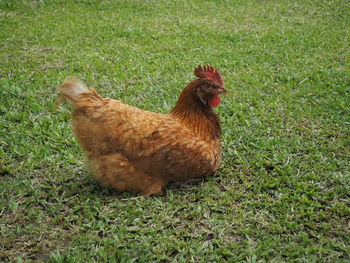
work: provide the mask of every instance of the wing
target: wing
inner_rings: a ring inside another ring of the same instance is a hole
[[[216,171],[219,165],[221,156],[221,149],[219,141],[209,144],[201,140],[197,137],[189,130],[177,123],[171,123],[171,125],[166,124],[153,132],[152,136],[147,138],[143,141],[141,149],[138,153],[137,158],[133,159],[133,164],[147,173],[163,177],[170,181],[182,181],[205,176],[210,174]]]

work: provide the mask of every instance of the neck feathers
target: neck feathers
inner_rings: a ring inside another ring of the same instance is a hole
[[[197,79],[191,82],[185,87],[180,96],[174,108],[170,113],[172,115],[176,117],[186,126],[195,132],[199,136],[203,139],[207,141],[207,140],[218,139],[221,131],[218,116],[215,114],[210,106],[204,104],[200,100],[196,94],[196,88],[201,85],[201,81]]]

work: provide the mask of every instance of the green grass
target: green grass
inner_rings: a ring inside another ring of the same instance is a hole
[[[12,1],[0,0],[0,261],[9,262],[306,262],[350,262],[349,202],[350,182],[350,74],[349,51],[350,5],[348,1],[242,1],[87,1]],[[92,179],[84,165],[84,158],[71,132],[69,106],[60,107],[56,113],[52,106],[57,97],[56,88],[68,74],[80,78],[104,96],[120,99],[139,108],[161,112],[169,112],[181,90],[193,77],[193,68],[200,63],[207,63],[219,68],[229,92],[217,110],[222,122],[223,164],[215,176],[194,184],[173,184],[160,196],[146,198],[104,189]]]

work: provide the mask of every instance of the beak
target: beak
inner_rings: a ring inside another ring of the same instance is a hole
[[[226,94],[227,92],[227,90],[222,87],[219,87],[218,89],[218,93],[221,94]]]

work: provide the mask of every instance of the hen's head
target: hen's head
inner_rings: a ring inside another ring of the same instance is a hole
[[[196,94],[202,103],[211,107],[215,107],[219,105],[220,101],[220,94],[228,92],[223,88],[223,81],[221,76],[218,70],[214,70],[212,66],[206,65],[203,66],[199,65],[194,71],[195,76],[199,78],[197,80],[199,83],[196,90]]]

